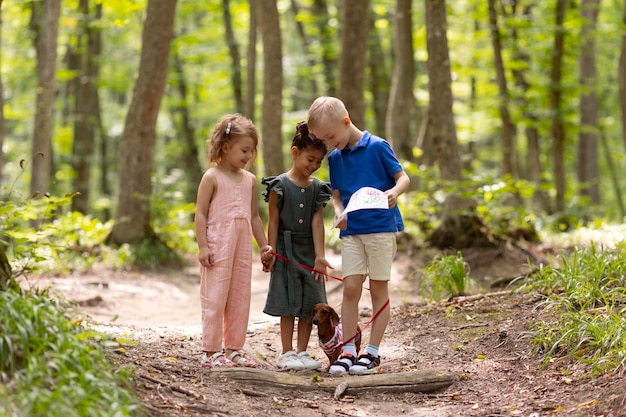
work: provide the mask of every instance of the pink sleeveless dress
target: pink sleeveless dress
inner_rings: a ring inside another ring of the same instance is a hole
[[[234,182],[217,168],[212,168],[217,182],[217,190],[209,207],[206,230],[208,245],[214,257],[214,264],[209,267],[200,266],[201,284],[200,288],[202,317],[202,337],[203,351],[213,352],[225,349],[241,350],[244,346],[250,310],[253,238],[251,226],[251,211],[253,183],[256,179],[252,173],[245,171],[240,183]]]

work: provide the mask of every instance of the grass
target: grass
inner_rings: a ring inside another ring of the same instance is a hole
[[[533,278],[520,286],[519,290],[534,290],[544,294],[546,298],[543,306],[553,320],[538,322],[533,332],[533,345],[536,351],[546,355],[544,364],[548,363],[552,358],[567,355],[589,366],[591,374],[600,374],[611,370],[618,371],[626,371],[626,244],[618,244],[612,249],[592,246],[581,250],[577,249],[560,257],[561,268],[542,267]]]
[[[454,255],[441,256],[437,257],[427,264],[423,270],[423,275],[419,287],[424,298],[428,298],[432,301],[439,301],[446,298],[466,295],[470,288],[477,286],[476,282],[471,278],[468,265],[463,259],[461,252]]]
[[[132,390],[130,369],[115,367],[110,361],[106,350],[108,345],[117,345],[107,335],[88,329],[66,301],[51,294],[48,290],[24,291],[15,284],[8,289],[0,292],[0,416],[124,416],[139,415],[142,411]]]

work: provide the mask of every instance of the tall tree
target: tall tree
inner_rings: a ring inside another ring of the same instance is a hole
[[[626,149],[626,33],[625,31],[622,37],[620,58],[618,68],[619,97],[621,112],[622,130],[622,134],[625,151]],[[622,20],[622,26],[626,28],[626,2],[624,5]]]
[[[148,0],[142,35],[142,44],[138,73],[121,140],[119,155],[119,194],[114,226],[107,240],[113,244],[135,244],[155,238],[150,225],[150,201],[152,188],[151,179],[156,130],[156,122],[167,79],[170,48],[173,35],[173,25],[177,0]]]
[[[490,29],[494,58],[494,64],[499,94],[499,110],[501,122],[502,136],[502,175],[510,175],[516,179],[517,176],[516,128],[512,120],[509,110],[509,103],[510,99],[502,54],[502,45],[497,13],[496,8],[496,0],[488,0],[489,19]]]
[[[3,182],[4,162],[4,156],[3,147],[6,130],[5,129],[4,97],[4,89],[3,85],[2,72],[0,67],[0,184],[4,183]],[[2,29],[3,25],[2,16],[2,10],[1,8],[2,0],[0,0],[0,46],[2,39]],[[0,61],[1,63],[2,51],[0,47]]]
[[[524,131],[527,141],[526,167],[525,171],[520,168],[520,177],[529,179],[537,186],[533,196],[533,201],[540,211],[549,212],[549,202],[547,194],[543,189],[545,182],[543,175],[543,165],[541,159],[540,136],[538,128],[539,124],[539,117],[536,110],[539,106],[532,102],[529,94],[531,87],[527,73],[531,65],[531,57],[520,45],[520,37],[518,25],[514,24],[511,29],[511,35],[513,46],[513,60],[518,63],[511,70],[515,81],[515,85],[520,92],[517,96],[518,103],[525,121],[526,121]],[[510,1],[511,9],[511,15],[513,19],[518,19],[518,8],[522,19],[526,21],[532,21],[531,5],[519,6],[518,0]]]
[[[255,117],[256,78],[256,63],[257,55],[256,51],[257,43],[257,34],[258,20],[257,15],[258,3],[254,0],[249,1],[250,18],[249,19],[250,23],[248,35],[248,41],[246,75],[246,91],[244,111],[245,116],[254,121]]]
[[[48,193],[50,184],[52,161],[52,145],[54,110],[54,103],[56,88],[57,51],[59,22],[61,7],[61,0],[47,0],[43,2],[31,1],[32,12],[30,25],[34,38],[37,60],[37,76],[36,105],[32,149],[31,182],[31,195]]]
[[[411,122],[415,116],[415,98],[413,94],[415,71],[412,23],[412,0],[397,0],[394,16],[393,61],[393,71],[387,116],[386,129],[386,139],[390,141],[400,157],[407,160],[413,160],[413,147],[415,140],[411,134]]]
[[[577,175],[582,195],[589,197],[593,204],[600,204],[600,197],[599,184],[600,178],[598,162],[598,137],[599,133],[598,116],[597,77],[596,69],[595,32],[599,9],[599,0],[581,0],[580,11],[582,25],[581,32],[581,50],[579,62],[579,80],[581,87],[580,107],[581,129],[579,134]]]
[[[263,46],[263,97],[261,126],[263,143],[262,150],[264,161],[265,175],[277,175],[285,171],[282,149],[282,90],[283,86],[282,45],[277,2],[272,0],[259,0],[257,7]]]
[[[551,124],[553,144],[552,150],[553,166],[553,172],[556,192],[555,203],[555,212],[562,212],[565,207],[566,180],[565,173],[565,128],[562,111],[562,71],[564,51],[565,32],[564,23],[568,0],[556,0],[554,43],[552,55],[552,62],[550,78],[550,108],[552,116],[552,126]]]
[[[74,114],[73,157],[76,174],[74,182],[74,189],[78,194],[72,199],[72,210],[80,212],[85,214],[89,212],[89,201],[91,186],[92,159],[94,155],[96,136],[99,118],[97,81],[99,72],[99,58],[101,51],[101,35],[98,21],[101,17],[102,9],[101,3],[96,4],[92,13],[89,0],[79,0],[79,12],[81,16],[81,22],[77,37],[79,64],[74,81],[75,103]]]
[[[340,74],[338,90],[338,96],[345,104],[355,125],[362,129],[366,128],[365,119],[365,102],[364,98],[365,84],[365,70],[367,62],[368,36],[370,25],[363,22],[369,22],[370,0],[351,0],[342,2],[341,25],[341,34],[340,39],[341,45],[340,64],[339,68]]]
[[[323,90],[325,95],[333,96],[337,95],[337,85],[336,68],[337,60],[334,46],[336,35],[330,23],[330,17],[327,0],[313,0],[312,12],[313,12],[315,24],[319,34],[319,40],[322,50],[322,58],[324,79],[326,84]]]
[[[380,135],[384,135],[386,131],[386,118],[389,99],[390,85],[389,65],[386,51],[384,48],[380,31],[376,26],[376,13],[372,10],[370,13],[370,30],[368,51],[369,89],[371,93],[375,124],[375,132]]]
[[[315,60],[313,59],[314,55],[311,50],[313,42],[306,32],[303,21],[300,17],[301,13],[300,6],[296,0],[290,0],[291,8],[294,15],[293,19],[298,37],[301,39],[303,48],[302,52],[304,56],[304,60],[306,64],[305,77],[298,77],[296,81],[297,85],[297,91],[293,99],[295,109],[306,108],[314,100],[318,90],[317,81],[315,77],[311,75],[310,70],[316,66]],[[305,88],[299,87],[305,83],[309,83],[309,89]]]
[[[429,79],[428,86],[429,96],[428,127],[433,143],[435,156],[441,177],[451,183],[462,181],[462,163],[452,107],[453,103],[451,68],[448,51],[446,2],[442,0],[425,0],[425,8],[428,58],[427,65]],[[491,246],[491,242],[484,233],[485,227],[475,213],[475,207],[473,201],[451,194],[446,198],[439,226],[431,234],[428,239],[433,246],[441,248],[455,248],[459,249],[475,246]]]
[[[225,28],[226,40],[231,58],[231,80],[233,88],[234,98],[236,105],[236,111],[239,113],[243,113],[244,107],[241,67],[239,46],[235,37],[232,22],[232,18],[230,10],[230,0],[223,0],[223,20]]]

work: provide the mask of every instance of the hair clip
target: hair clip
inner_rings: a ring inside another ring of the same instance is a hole
[[[227,126],[225,130],[225,134],[228,135],[230,134],[232,124],[230,121],[227,125]]]

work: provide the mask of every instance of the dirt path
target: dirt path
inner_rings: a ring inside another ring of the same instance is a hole
[[[541,368],[541,356],[531,355],[531,322],[540,319],[551,319],[538,307],[541,299],[537,294],[515,295],[499,293],[473,299],[458,299],[427,308],[413,289],[415,284],[405,277],[410,258],[405,257],[395,264],[391,286],[392,318],[380,351],[385,373],[446,368],[454,377],[454,383],[446,389],[432,393],[370,394],[352,395],[349,389],[339,400],[331,393],[309,388],[298,390],[237,383],[218,374],[199,367],[200,335],[199,278],[195,267],[176,274],[117,273],[102,271],[92,275],[38,281],[38,285],[50,284],[81,304],[83,311],[98,323],[99,329],[131,341],[118,356],[119,364],[135,367],[135,388],[141,400],[154,416],[378,416],[552,416],[626,416],[626,380],[623,375],[608,375],[593,379],[584,376],[586,368],[566,359],[558,359]],[[273,363],[280,352],[280,342],[277,321],[262,313],[269,275],[256,271],[253,280],[253,297],[246,352],[257,361],[259,369],[274,371]],[[510,274],[504,266],[515,264],[508,256],[498,265],[498,256],[489,253],[479,258],[483,265],[491,265],[492,278],[499,278],[493,271]],[[330,304],[339,308],[341,297],[338,281],[331,280],[328,285]],[[326,371],[316,374],[299,372],[305,388],[313,378],[330,378]],[[371,317],[368,298],[364,297],[361,313],[363,324]],[[308,350],[321,360],[326,362],[313,337]],[[330,262],[338,267],[332,274],[340,277],[340,257],[334,256]]]

